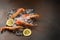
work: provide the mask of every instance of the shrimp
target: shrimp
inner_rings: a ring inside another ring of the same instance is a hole
[[[35,19],[40,17],[39,16],[38,14],[31,14],[33,15],[29,14],[23,14],[21,17],[17,18],[15,23],[19,26],[14,27],[14,26],[11,27],[7,26],[0,28],[0,30],[1,32],[7,29],[8,30],[13,30],[20,29],[24,28],[23,25],[28,27],[29,26],[34,26],[34,25],[27,22],[29,18],[30,19],[35,18]],[[17,10],[17,12],[11,15],[10,18],[14,19],[14,18],[26,10],[23,8],[21,8]]]

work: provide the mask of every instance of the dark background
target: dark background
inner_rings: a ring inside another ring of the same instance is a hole
[[[9,10],[13,8],[17,9],[22,7],[25,8],[31,8],[35,9],[35,12],[42,15],[42,19],[41,17],[37,22],[38,26],[34,29],[31,31],[33,32],[31,36],[30,37],[18,36],[14,35],[14,34],[9,32],[5,32],[2,34],[0,34],[0,40],[60,40],[60,27],[59,22],[60,24],[59,20],[60,22],[60,16],[59,12],[60,6],[58,1],[53,1],[49,0],[51,1],[47,0],[49,1],[43,0],[38,1],[40,0],[0,0],[0,27],[6,26],[5,25],[7,19],[7,15],[8,13],[7,14],[8,10]]]

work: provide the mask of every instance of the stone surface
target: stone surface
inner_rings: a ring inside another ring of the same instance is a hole
[[[58,30],[54,28],[57,26],[56,19],[55,21],[56,18],[53,13],[52,10],[52,2],[51,4],[47,2],[43,1],[29,1],[31,0],[27,1],[15,1],[15,2],[11,0],[12,1],[8,0],[4,0],[6,1],[2,0],[2,1],[0,0],[0,23],[0,27],[3,27],[4,26],[7,19],[8,18],[6,18],[8,14],[7,15],[8,10],[13,9],[11,8],[16,8],[17,9],[22,7],[27,8],[31,8],[35,9],[36,13],[38,13],[42,15],[42,16],[41,20],[39,17],[39,20],[37,22],[38,26],[34,28],[33,27],[32,34],[30,37],[18,36],[17,36],[14,34],[9,32],[5,32],[2,34],[0,34],[0,40],[51,40],[49,39],[53,36],[54,38],[54,35],[53,35],[55,32],[56,31]],[[56,23],[56,24],[55,25],[55,23]],[[58,33],[56,33],[56,34],[57,34]]]

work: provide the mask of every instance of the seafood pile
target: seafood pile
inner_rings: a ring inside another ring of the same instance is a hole
[[[39,18],[39,15],[34,12],[34,9],[28,9],[20,8],[17,10],[15,9],[9,10],[7,17],[7,19],[6,26],[1,28],[0,29],[1,33],[3,33],[3,31],[7,30],[11,31],[17,35],[20,36],[18,35],[29,36],[33,33],[32,32],[31,28],[37,25],[34,24],[35,19]]]

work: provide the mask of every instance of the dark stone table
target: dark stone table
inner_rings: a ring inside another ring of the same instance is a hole
[[[57,32],[58,30],[57,26],[58,26],[56,19],[57,19],[57,15],[56,17],[55,15],[52,10],[53,10],[52,6],[53,5],[48,2],[42,1],[29,1],[31,2],[27,1],[15,1],[5,0],[7,1],[2,0],[1,2],[0,0],[1,5],[0,3],[0,27],[6,26],[5,25],[7,18],[7,16],[8,12],[7,14],[8,10],[9,10],[13,8],[16,8],[17,9],[22,7],[27,8],[31,8],[35,9],[35,12],[41,14],[42,17],[38,19],[37,24],[39,25],[34,29],[32,31],[32,35],[29,37],[20,36],[16,36],[15,34],[9,32],[5,32],[2,34],[0,34],[0,40],[48,40],[55,39],[55,36],[59,33]],[[47,3],[47,4],[46,5],[46,3]]]

